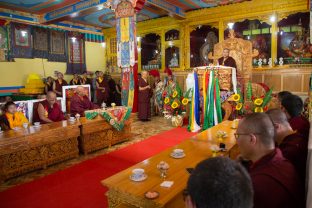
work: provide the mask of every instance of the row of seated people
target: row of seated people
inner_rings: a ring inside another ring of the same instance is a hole
[[[57,102],[57,97],[55,92],[49,91],[47,94],[46,99],[38,103],[34,106],[33,121],[35,122],[39,122],[42,124],[56,122],[61,121],[66,119],[62,111],[60,106]],[[4,114],[0,116],[0,125],[2,130],[6,130],[13,129],[16,127],[22,127],[24,123],[29,123],[28,119],[24,115],[22,112],[18,112],[15,103],[9,100],[4,106],[3,110]],[[97,104],[92,103],[86,95],[83,87],[79,86],[75,89],[75,95],[71,98],[70,109],[70,113],[73,117],[77,114],[84,117],[84,111],[88,110],[92,110],[98,108]]]
[[[301,114],[303,107],[303,103],[301,98],[288,92],[283,92],[278,95],[280,102],[280,109],[272,109],[264,113],[255,113],[248,115],[240,120],[235,136],[240,151],[240,155],[236,162],[227,158],[214,158],[203,161],[199,163],[191,175],[188,181],[185,196],[186,207],[190,208],[201,207],[216,207],[265,208],[301,208],[305,207],[305,189],[307,156],[310,124]]]
[[[48,77],[45,86],[45,93],[50,91],[54,91],[58,97],[62,97],[62,87],[70,85],[90,85],[91,96],[93,101],[100,105],[104,102],[109,104],[112,103],[116,103],[117,105],[121,105],[121,89],[120,85],[113,80],[109,75],[104,75],[103,71],[95,71],[96,78],[88,77],[88,73],[86,71],[82,73],[81,78],[76,72],[73,76],[75,77],[68,84],[61,72],[57,72],[57,78],[55,81],[52,77]]]

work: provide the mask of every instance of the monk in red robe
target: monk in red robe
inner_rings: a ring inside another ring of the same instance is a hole
[[[61,109],[61,108],[57,102],[56,95],[57,94],[52,91],[48,91],[46,100],[39,102],[38,107],[39,108],[35,109],[33,118],[34,122],[39,122],[42,124],[56,122],[60,121],[65,120],[64,114]]]
[[[97,79],[96,80],[96,97],[98,105],[100,105],[104,102],[105,103],[107,103],[109,98],[109,87],[107,82],[108,81],[104,79],[103,72],[99,72],[98,75],[99,75]]]
[[[81,116],[85,116],[84,111],[88,110],[92,110],[98,108],[98,106],[92,103],[88,97],[85,92],[85,90],[82,86],[78,86],[75,90],[75,95],[71,97],[70,108],[70,112],[72,116],[76,116],[74,115],[78,114]]]
[[[73,78],[70,82],[70,85],[81,85],[81,79],[77,73],[75,73],[73,74]]]
[[[60,72],[57,73],[57,78],[54,82],[53,87],[53,91],[56,93],[57,97],[62,97],[62,88],[63,86],[67,86],[68,84],[63,78],[63,74]]]
[[[281,150],[275,147],[274,137],[275,131],[273,124],[269,116],[263,113],[255,113],[247,116],[240,121],[237,131],[235,135],[240,150],[241,156],[244,160],[250,161],[250,164],[248,168],[252,181],[254,189],[254,208],[298,208],[304,207],[304,187],[301,183],[298,175],[292,163],[283,157]]]
[[[282,151],[284,157],[290,161],[295,167],[301,179],[303,179],[302,183],[306,182],[305,181],[306,166],[308,150],[308,140],[301,135],[294,131],[291,127],[287,119],[286,114],[282,110],[278,109],[272,109],[266,112],[270,117],[273,122],[276,132],[275,137],[275,141],[277,145]]]
[[[142,121],[147,121],[150,119],[151,109],[150,98],[151,100],[151,88],[147,80],[148,78],[148,73],[147,71],[143,71],[141,74],[141,77],[138,82],[139,89],[138,96],[138,118]]]
[[[223,51],[223,57],[219,58],[218,61],[219,65],[225,66],[232,67],[236,69],[237,69],[236,62],[230,55],[229,57],[229,51],[230,53],[229,49],[226,49],[226,47]]]
[[[301,135],[308,140],[309,134],[310,124],[308,120],[301,115],[304,105],[302,100],[299,96],[291,94],[289,94],[282,99],[281,104],[281,108],[285,113],[288,119],[289,123],[293,130],[297,131]]]

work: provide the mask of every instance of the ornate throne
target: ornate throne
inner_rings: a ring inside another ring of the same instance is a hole
[[[230,56],[233,57],[236,62],[237,68],[237,77],[239,82],[245,82],[249,80],[252,70],[252,58],[258,55],[258,52],[255,48],[253,51],[251,41],[248,41],[241,38],[237,38],[236,39],[234,30],[230,30],[228,39],[222,41],[214,45],[214,54],[210,53],[208,54],[208,58],[213,60],[215,65],[220,57],[222,57],[223,49],[225,49],[226,48],[230,50]]]

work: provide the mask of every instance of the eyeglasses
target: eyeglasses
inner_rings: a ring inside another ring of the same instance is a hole
[[[257,135],[261,135],[261,133],[234,133],[235,139],[237,140],[240,136],[241,135],[248,135],[252,134]]]

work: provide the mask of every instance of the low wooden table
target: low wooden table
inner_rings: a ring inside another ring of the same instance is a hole
[[[235,129],[233,129],[233,122],[229,121],[225,121],[220,124],[193,137],[165,151],[131,167],[113,176],[102,181],[101,183],[109,189],[106,195],[107,195],[110,208],[115,208],[119,206],[124,207],[131,206],[146,208],[154,208],[171,207],[173,208],[184,207],[183,194],[189,175],[185,168],[194,168],[199,162],[212,156],[211,145],[219,145],[220,142],[225,143],[227,149],[231,149],[235,145],[236,141],[234,137]],[[170,166],[166,180],[175,182],[171,188],[164,188],[159,185],[164,181],[160,178],[160,174],[156,167],[160,161],[166,161]],[[133,169],[136,168],[143,168],[148,176],[147,180],[140,182],[132,182],[129,178]],[[186,157],[179,159],[175,159],[169,156],[174,148],[183,149],[186,154]],[[158,198],[153,200],[147,199],[143,195],[148,191],[156,191],[160,194]],[[227,132],[228,137],[222,140],[217,138],[216,135],[219,130]],[[228,154],[227,152],[222,154]]]
[[[72,158],[79,156],[78,141],[77,139],[80,134],[79,124],[78,122],[70,123],[67,121],[62,121],[49,124],[45,124],[38,128],[31,126],[27,129],[21,128],[17,130],[12,130],[6,131],[0,134],[0,181],[37,169],[44,168],[49,165]]]
[[[89,120],[84,117],[80,118],[81,128],[81,135],[79,138],[80,149],[82,153],[86,154],[90,152],[105,148],[118,143],[122,142],[131,138],[131,124],[133,120],[134,115],[132,114],[130,118],[125,122],[124,128],[120,131],[118,131],[109,124],[105,119],[98,115],[95,119]]]

